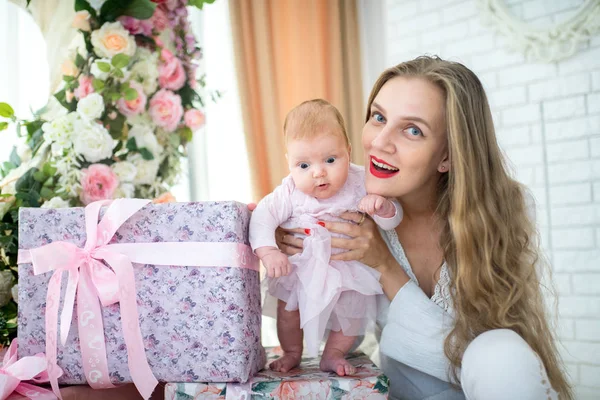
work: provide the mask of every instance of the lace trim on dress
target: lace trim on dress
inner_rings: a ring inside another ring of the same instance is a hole
[[[434,288],[434,293],[430,300],[442,308],[446,311],[452,311],[452,302],[450,294],[450,277],[446,262],[441,267],[439,279]],[[394,256],[408,275],[410,279],[418,285],[419,284],[406,255],[395,230],[385,231],[384,232],[387,237],[390,248]]]

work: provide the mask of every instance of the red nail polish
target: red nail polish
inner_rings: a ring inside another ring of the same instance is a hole
[[[318,221],[318,225],[323,226],[321,227],[325,227],[325,223],[321,221]]]
[[[307,228],[307,229],[304,230],[305,234],[310,235],[311,231],[311,230]]]

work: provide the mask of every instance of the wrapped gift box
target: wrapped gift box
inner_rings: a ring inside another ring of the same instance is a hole
[[[353,353],[347,357],[350,363],[356,367],[357,371],[355,375],[344,377],[340,377],[333,373],[326,373],[319,369],[320,358],[304,358],[300,367],[292,370],[287,373],[280,373],[272,371],[267,368],[260,372],[245,384],[235,383],[168,383],[165,387],[165,400],[182,400],[186,399],[207,400],[232,400],[267,399],[279,400],[302,399],[314,399],[325,400],[342,399],[346,400],[355,399],[383,400],[388,398],[388,391],[389,383],[387,378],[363,353]],[[271,348],[267,351],[269,362],[280,356],[277,348]]]
[[[133,263],[140,325],[146,356],[155,378],[164,382],[245,382],[265,365],[265,355],[260,336],[261,310],[258,271],[244,268],[141,265]],[[245,204],[233,202],[148,204],[130,218],[117,231],[110,243],[195,242],[234,242],[248,244],[248,227],[250,214]],[[84,208],[55,209],[21,208],[19,223],[19,249],[31,249],[56,241],[67,241],[82,248],[86,240]],[[32,264],[20,264],[18,333],[20,357],[45,352],[45,324],[46,290],[51,274],[33,275]],[[102,308],[109,375],[113,383],[131,382],[122,330],[119,303]],[[65,347],[58,343],[58,364],[65,372],[58,382],[66,384],[85,384],[77,325],[75,312]],[[62,303],[67,279],[63,279]]]

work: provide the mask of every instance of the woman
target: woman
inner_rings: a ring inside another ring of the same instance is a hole
[[[376,82],[369,99],[363,138],[367,167],[366,180],[367,192],[398,198],[404,210],[404,220],[395,231],[378,232],[373,222],[356,213],[345,213],[348,223],[326,222],[326,229],[349,236],[332,240],[332,246],[348,250],[332,258],[360,261],[380,271],[384,293],[379,322],[382,328],[380,343],[383,370],[390,377],[392,399],[557,399],[572,399],[573,395],[562,367],[545,311],[536,263],[542,259],[534,224],[529,217],[525,189],[510,177],[496,140],[489,106],[481,83],[472,71],[460,64],[429,57],[420,57],[386,70]],[[287,254],[297,253],[302,240],[284,234],[280,245]]]

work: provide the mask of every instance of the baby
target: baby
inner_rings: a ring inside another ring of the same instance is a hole
[[[326,330],[330,331],[320,363],[321,370],[334,372],[341,376],[354,374],[355,370],[345,357],[354,344],[356,336],[363,335],[374,323],[376,312],[376,296],[382,293],[378,272],[357,261],[331,261],[331,235],[322,221],[343,221],[337,216],[344,212],[360,210],[369,214],[383,230],[394,229],[402,220],[402,211],[399,204],[374,194],[367,195],[364,186],[364,169],[350,163],[350,145],[342,117],[338,110],[326,101],[318,99],[304,102],[290,111],[285,120],[284,129],[290,173],[275,190],[264,198],[254,210],[250,224],[250,244],[267,270],[267,297],[265,301],[265,314],[274,316],[274,299],[278,299],[276,315],[278,335],[284,355],[269,365],[271,369],[285,373],[300,364],[304,338],[309,356],[316,357]],[[303,252],[289,257],[279,250],[275,241],[275,231],[278,226],[286,228],[304,228],[306,236],[303,242]]]

